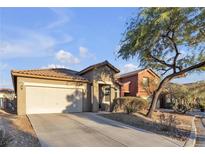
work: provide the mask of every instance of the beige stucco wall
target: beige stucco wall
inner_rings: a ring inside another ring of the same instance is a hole
[[[0,98],[4,98],[5,93],[4,95],[4,93],[0,93]]]
[[[25,83],[33,83],[44,84],[63,85],[67,85],[75,87],[76,87],[80,86],[83,90],[84,88],[83,101],[83,111],[88,111],[90,106],[89,101],[87,99],[87,83],[79,82],[61,81],[55,80],[41,79],[33,78],[21,77],[17,77],[17,114],[20,115],[25,115],[26,113],[26,87]]]
[[[115,83],[114,79],[114,75],[116,74],[114,70],[107,66],[103,66],[99,67],[83,74],[82,76],[86,77],[90,82],[91,84],[90,90],[91,96],[92,111],[95,112],[99,111],[99,84],[107,84],[111,86],[111,102],[107,102],[110,107],[110,103],[112,103],[114,98],[115,98],[115,89],[117,89],[118,93],[118,97],[119,95],[120,89],[119,85]]]

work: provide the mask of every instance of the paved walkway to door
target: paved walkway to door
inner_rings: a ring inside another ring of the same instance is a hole
[[[73,147],[71,146],[83,147],[87,146],[98,147],[110,147],[108,146],[114,147],[127,146],[132,147],[132,146],[136,147],[147,146],[170,147],[183,146],[181,142],[159,135],[139,129],[133,128],[118,122],[103,118],[99,116],[94,113],[76,113],[74,114],[42,114],[30,115],[28,116],[37,135],[39,139],[42,146],[66,146]]]

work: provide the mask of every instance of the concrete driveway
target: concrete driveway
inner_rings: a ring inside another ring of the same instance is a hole
[[[73,114],[42,114],[30,115],[28,116],[35,131],[39,139],[42,146],[53,146],[80,147],[84,147],[88,146],[95,147],[116,147],[125,146],[134,147],[140,146],[140,147],[144,146],[173,147],[178,146],[182,146],[182,143],[163,136],[159,135],[139,129],[133,128],[118,122],[103,118],[99,116],[94,113],[77,113]]]

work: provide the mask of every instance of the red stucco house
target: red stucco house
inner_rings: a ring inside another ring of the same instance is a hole
[[[122,96],[139,96],[143,98],[148,98],[151,93],[155,90],[156,86],[160,80],[160,76],[150,69],[141,69],[135,71],[123,74],[117,76],[118,81],[121,83],[121,87],[120,94]]]

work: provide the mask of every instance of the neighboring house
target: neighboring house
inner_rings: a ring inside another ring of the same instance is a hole
[[[13,90],[11,89],[4,88],[0,89],[0,107],[1,109],[5,109],[7,105],[6,103],[10,101],[14,100],[15,94]]]
[[[107,61],[90,66],[79,72],[67,69],[60,68],[50,69],[26,70],[13,70],[11,71],[14,87],[17,97],[17,114],[19,115],[41,113],[57,113],[78,112],[82,112],[91,111],[95,112],[101,110],[109,110],[109,106],[113,101],[114,98],[119,97],[120,87],[119,83],[115,80],[114,76],[120,71]]]
[[[154,91],[160,80],[160,78],[153,70],[149,69],[141,69],[135,71],[123,74],[117,76],[118,80],[122,85],[121,86],[121,96],[138,96],[147,99],[152,93]]]

